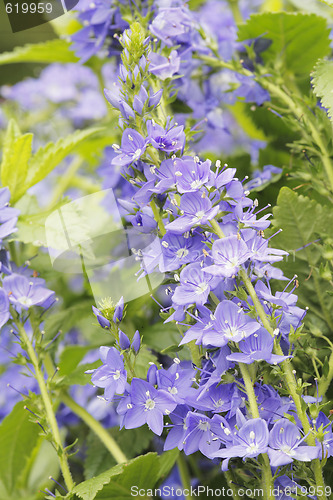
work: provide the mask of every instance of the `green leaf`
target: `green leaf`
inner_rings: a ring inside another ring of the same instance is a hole
[[[131,487],[145,488],[146,489],[153,488],[159,476],[159,463],[156,453],[149,453],[134,459],[124,464],[118,465],[107,471],[76,486],[71,492],[83,500],[94,500],[95,498],[109,500],[121,500],[133,498]]]
[[[29,166],[26,178],[18,193],[15,193],[15,200],[18,200],[28,189],[42,180],[67,156],[81,143],[87,138],[101,130],[100,128],[90,128],[83,130],[78,130],[64,138],[59,139],[56,143],[50,143],[38,149],[29,162]]]
[[[318,270],[322,256],[320,245],[321,239],[324,235],[333,238],[333,213],[330,206],[323,206],[315,201],[296,193],[287,187],[283,187],[280,191],[276,206],[273,210],[274,217],[273,224],[275,229],[280,229],[284,230],[273,238],[273,246],[288,251],[289,255],[282,260],[278,265],[284,272],[286,276],[298,275],[299,287],[297,291],[300,306],[306,306],[310,308],[307,318],[314,314],[328,325],[329,330],[333,325],[333,299],[326,293],[331,287],[328,282],[320,278]]]
[[[316,95],[321,98],[321,103],[324,107],[328,109],[328,114],[332,121],[333,119],[333,62],[328,60],[320,60],[316,65],[312,73],[313,78],[312,82],[314,89]]]
[[[0,479],[2,486],[8,493],[8,498],[12,493],[19,482],[21,474],[23,473],[30,456],[34,451],[39,435],[39,426],[30,421],[30,414],[24,408],[24,402],[19,402],[8,416],[6,416],[0,426]]]
[[[314,14],[293,13],[281,12],[275,13],[267,12],[252,15],[247,22],[239,27],[238,38],[241,41],[252,39],[262,36],[267,39],[273,40],[271,46],[261,54],[264,63],[278,71],[286,68],[297,75],[304,75],[309,73],[318,59],[330,54],[330,49],[329,30],[327,26],[326,20]]]
[[[3,158],[1,166],[1,177],[2,185],[10,187],[11,193],[11,201],[14,205],[26,192],[30,188],[42,180],[67,156],[79,145],[84,142],[87,138],[100,131],[102,128],[89,128],[85,130],[78,130],[64,138],[60,138],[56,143],[50,143],[45,146],[39,148],[35,154],[31,156],[31,150],[32,134],[28,134],[22,135],[15,121],[11,120],[8,127],[3,146]]]
[[[147,372],[149,368],[149,363],[157,363],[157,358],[152,352],[146,345],[141,345],[141,347],[138,356],[136,357],[135,364],[135,371],[136,377],[138,377],[144,379],[146,378]]]
[[[12,63],[30,62],[47,63],[52,63],[56,62],[63,63],[78,62],[79,59],[75,56],[75,54],[70,48],[70,43],[63,39],[56,39],[34,44],[28,44],[22,47],[16,47],[12,52],[5,52],[0,54],[0,65]]]
[[[120,429],[117,427],[112,428],[108,431],[127,457],[129,459],[131,459],[147,450],[153,436],[147,425],[141,427],[136,429]],[[86,479],[89,479],[116,465],[116,463],[113,457],[105,447],[101,447],[100,439],[92,432],[88,435],[86,458],[84,465],[84,474]]]
[[[1,182],[2,186],[6,186],[10,189],[11,193],[15,193],[18,188],[22,178],[26,178],[28,167],[28,162],[31,155],[31,151],[33,134],[28,133],[28,134],[21,135],[20,131],[15,121],[11,118],[6,132],[3,147],[3,155],[1,165]]]

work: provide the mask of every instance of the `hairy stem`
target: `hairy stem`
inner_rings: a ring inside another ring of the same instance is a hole
[[[56,447],[61,470],[66,486],[69,491],[73,490],[74,484],[69,467],[66,451],[64,449],[62,444],[58,425],[53,408],[51,400],[37,356],[32,344],[22,324],[17,320],[16,325],[30,359],[35,371],[35,377],[38,383],[47,418],[52,434],[54,443]]]

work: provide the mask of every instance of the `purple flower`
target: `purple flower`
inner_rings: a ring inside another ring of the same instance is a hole
[[[171,46],[175,44],[175,40],[174,39],[184,34],[193,24],[193,20],[190,16],[188,11],[183,8],[176,7],[174,8],[165,8],[161,9],[150,25],[149,28],[153,35],[163,41],[167,46]]]
[[[147,127],[148,139],[155,148],[163,151],[167,153],[170,153],[184,148],[185,140],[184,126],[174,126],[165,129],[161,126],[155,123],[151,119],[147,123]]]
[[[260,324],[256,321],[252,319],[241,310],[236,304],[229,300],[224,300],[219,303],[214,314],[215,318],[214,323],[213,321],[214,330],[206,332],[203,337],[202,341],[204,345],[210,345],[220,347],[228,343],[229,341],[238,342],[251,335],[260,328]]]
[[[251,364],[255,361],[265,361],[271,364],[277,364],[293,356],[283,356],[272,354],[274,342],[273,338],[266,329],[261,328],[245,339],[239,342],[239,347],[242,352],[235,352],[226,357],[229,361],[233,361],[239,363]]]
[[[204,455],[209,457],[216,453],[220,445],[219,441],[215,439],[215,435],[211,430],[211,419],[203,414],[189,412],[186,421],[187,431],[184,440],[184,451],[186,455],[188,455],[200,450]]]
[[[112,161],[112,165],[121,166],[128,166],[133,162],[138,160],[142,155],[145,151],[146,147],[146,142],[144,138],[136,131],[132,129],[128,128],[124,130],[122,137],[121,146],[118,154]]]
[[[175,159],[174,166],[175,164],[175,174],[177,181],[177,188],[180,193],[193,192],[198,191],[202,186],[208,182],[210,174],[210,168],[211,164],[210,160],[206,160],[204,163],[190,156],[184,156],[184,157]]]
[[[261,453],[266,453],[268,448],[269,434],[266,421],[259,418],[255,418],[245,422],[237,433],[233,437],[233,446],[221,449],[212,455],[214,457],[219,457],[227,459],[222,463],[222,470],[224,471],[228,469],[228,463],[230,458],[235,457],[252,458],[256,457]]]
[[[130,391],[130,402],[125,403],[127,407],[124,419],[124,425],[126,429],[137,428],[147,423],[149,428],[157,435],[161,435],[163,430],[163,415],[166,415],[172,412],[176,406],[174,399],[169,393],[163,390],[157,390],[152,385],[145,381],[135,378],[132,381]]]
[[[188,235],[187,236],[172,233],[168,231],[164,236],[161,243],[162,249],[162,254],[159,267],[161,272],[172,271],[180,268],[184,264],[194,262],[199,259],[200,255],[202,255],[202,250],[204,246],[202,241],[203,237],[196,233],[192,236]]]
[[[170,393],[173,397],[177,404],[185,404],[187,397],[195,391],[195,389],[192,389],[193,379],[195,373],[194,369],[188,368],[182,368],[179,363],[173,363],[167,370],[163,369],[157,371],[157,381],[159,389],[162,389]]]
[[[282,173],[282,169],[278,167],[271,165],[266,165],[263,167],[263,171],[259,170],[256,170],[253,172],[252,179],[243,187],[247,190],[257,189],[265,184],[269,183],[273,177],[273,176],[277,176]]]
[[[158,77],[159,79],[164,80],[172,77],[176,73],[178,72],[180,65],[180,58],[178,55],[176,50],[172,50],[169,57],[165,57],[159,54],[152,52],[149,55],[149,71]]]
[[[23,307],[24,309],[28,309],[33,306],[43,306],[49,298],[50,299],[54,294],[54,292],[45,288],[41,285],[40,280],[33,278],[29,279],[25,276],[14,273],[3,279],[3,287],[9,298],[9,301],[16,306]]]
[[[190,407],[186,405],[177,405],[174,411],[170,414],[170,418],[172,422],[172,425],[167,427],[170,429],[165,441],[164,446],[164,450],[170,450],[178,447],[179,450],[182,450],[184,445],[184,440],[187,430],[186,419],[188,414],[190,410]]]
[[[248,248],[245,242],[237,236],[230,236],[218,240],[213,243],[212,250],[212,257],[215,264],[204,268],[204,272],[217,276],[230,277],[236,275],[239,269],[240,265],[244,263],[247,259],[251,257],[251,253]]]
[[[166,229],[176,233],[183,233],[198,225],[203,225],[216,216],[219,210],[219,206],[212,207],[212,203],[207,197],[203,197],[202,193],[197,192],[193,193],[186,193],[182,196],[180,204],[180,210],[184,213],[172,222],[165,225]]]
[[[193,303],[201,305],[204,305],[207,301],[210,291],[216,287],[218,283],[218,278],[210,277],[208,279],[199,263],[193,263],[186,266],[180,273],[180,283],[177,287],[172,298],[173,303],[177,305],[188,305]]]
[[[258,84],[254,79],[254,77],[244,76],[246,75],[237,74],[237,78],[240,83],[240,85],[234,93],[239,97],[243,97],[246,102],[255,102],[260,107],[265,101],[269,101],[270,97],[269,93]]]
[[[100,356],[103,363],[102,366],[94,370],[91,381],[94,385],[98,387],[104,388],[104,396],[106,400],[111,401],[115,394],[123,394],[125,390],[127,379],[127,373],[124,367],[123,357],[116,348],[102,346],[100,349]]]
[[[0,289],[0,328],[2,328],[7,322],[10,316],[9,307],[9,301],[8,297],[6,293],[3,289]]]
[[[109,320],[103,316],[102,312],[97,308],[93,306],[92,305],[93,312],[97,319],[101,327],[106,329],[110,328],[110,324],[111,325]]]
[[[10,193],[9,189],[6,187],[0,189],[0,245],[2,240],[17,230],[15,227],[17,222],[18,217],[20,213],[17,209],[9,207]]]
[[[301,439],[301,435],[298,427],[286,418],[283,418],[276,422],[270,433],[269,438],[269,445],[268,454],[271,466],[276,467],[289,464],[293,462],[293,460],[306,461],[310,461],[317,458],[321,450],[320,446],[309,446],[302,444],[305,438]]]

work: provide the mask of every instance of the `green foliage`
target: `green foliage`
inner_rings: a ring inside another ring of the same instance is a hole
[[[70,43],[63,39],[55,39],[44,42],[35,44],[28,44],[22,47],[16,47],[12,52],[5,52],[0,54],[0,65],[12,63],[30,62],[47,63],[53,63],[57,62],[62,63],[68,63],[77,62],[78,59],[70,48]]]
[[[13,196],[15,197],[15,193],[20,190],[20,183],[22,178],[26,178],[28,171],[28,162],[31,155],[33,133],[21,135],[19,128],[14,120],[10,120],[5,136],[1,166],[1,184],[4,186],[8,186]]]
[[[92,500],[96,499],[113,500],[123,500],[133,498],[131,487],[144,488],[145,490],[154,488],[158,481],[166,476],[173,466],[179,450],[173,450],[158,457],[156,453],[150,453],[136,458],[124,464],[118,465],[96,477],[87,480],[78,485],[73,489],[72,493],[83,500]]]
[[[313,78],[312,82],[316,95],[321,98],[321,104],[328,109],[328,114],[332,121],[333,119],[333,61],[324,60],[320,60],[316,65],[312,73]]]
[[[241,41],[250,39],[254,39],[261,36],[272,41],[271,46],[261,54],[265,64],[277,70],[288,70],[297,75],[307,75],[311,70],[318,59],[327,55],[330,51],[329,31],[327,27],[326,20],[314,14],[293,13],[281,12],[276,13],[268,12],[267,13],[255,14],[251,16],[247,22],[239,27],[238,38]]]
[[[128,459],[131,459],[147,450],[148,447],[152,439],[152,434],[147,425],[136,429],[123,429],[121,430],[117,427],[109,429],[109,432],[113,438],[117,443]],[[86,479],[89,479],[100,474],[115,465],[116,463],[113,457],[105,447],[101,447],[101,443],[99,438],[94,433],[90,432],[87,441],[87,447],[86,458],[84,466],[84,474]]]
[[[35,423],[31,422],[29,413],[24,408],[24,402],[19,402],[12,411],[3,421],[0,426],[0,492],[6,491],[7,498],[16,498],[14,492],[20,484],[20,480],[23,475],[29,459],[33,452],[36,444],[39,438],[39,426]]]
[[[274,217],[273,224],[276,229],[284,230],[274,238],[274,246],[289,251],[290,255],[279,264],[287,276],[291,277],[297,273],[300,285],[297,291],[299,298],[300,305],[310,307],[309,315],[314,314],[327,324],[326,328],[331,328],[333,324],[332,312],[333,308],[332,296],[327,293],[331,288],[329,283],[320,277],[319,270],[322,254],[320,244],[325,235],[333,237],[333,214],[330,206],[324,206],[302,195],[298,195],[288,187],[283,187],[278,197],[277,204],[273,211]]]
[[[31,148],[32,134],[21,135],[18,127],[15,122],[11,119],[5,137],[3,147],[4,152],[1,167],[1,181],[3,186],[8,186],[11,192],[11,202],[14,203],[20,199],[26,192],[30,188],[42,180],[67,156],[80,144],[86,139],[97,132],[102,129],[94,128],[86,129],[82,131],[76,131],[65,138],[61,138],[55,143],[50,143],[45,146],[39,148],[35,154],[31,156]]]

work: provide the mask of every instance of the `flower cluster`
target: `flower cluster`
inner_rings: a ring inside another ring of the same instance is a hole
[[[320,409],[320,398],[301,395],[303,386],[294,391],[296,381],[289,364],[306,311],[297,306],[297,297],[293,292],[298,284],[295,276],[290,282],[273,264],[283,259],[286,252],[270,247],[264,232],[270,225],[270,214],[262,215],[257,201],[249,198],[250,193],[235,175],[235,169],[190,154],[187,144],[187,132],[160,108],[164,95],[152,102],[149,96],[161,93],[156,87],[156,73],[146,66],[147,40],[141,31],[141,51],[130,57],[128,47],[132,40],[138,40],[138,28],[132,25],[121,41],[124,47],[118,100],[106,93],[109,102],[121,112],[122,139],[120,146],[115,144],[110,168],[119,168],[131,183],[131,201],[123,204],[128,222],[144,233],[159,233],[161,245],[150,246],[148,255],[139,249],[136,254],[142,259],[142,277],[155,271],[167,274],[169,305],[161,310],[166,322],[175,321],[180,330],[179,350],[186,344],[192,355],[192,363],[177,357],[162,366],[152,363],[145,380],[136,376],[134,367],[124,356],[133,346],[118,330],[117,347],[101,348],[102,366],[93,373],[92,380],[96,386],[104,388],[105,400],[118,400],[117,412],[121,418],[121,425],[128,429],[146,424],[156,435],[161,435],[165,427],[168,431],[164,447],[165,451],[177,447],[188,455],[200,450],[206,457],[223,459],[222,469],[227,471],[230,458],[254,459],[263,454],[268,458],[269,473],[289,464],[289,473],[296,479],[292,463],[327,458],[331,453],[331,426]],[[281,393],[263,380],[268,372],[277,382],[283,373],[287,374],[287,392]],[[155,22],[152,31],[167,46],[172,46],[172,29],[162,33],[164,24]],[[282,291],[272,292],[271,279],[289,281]],[[186,29],[186,20],[178,14],[175,30]],[[110,322],[106,323],[95,309],[100,325],[110,329]],[[311,419],[305,410],[311,405]],[[280,475],[279,480],[289,479]],[[278,173],[270,168],[269,173]]]

